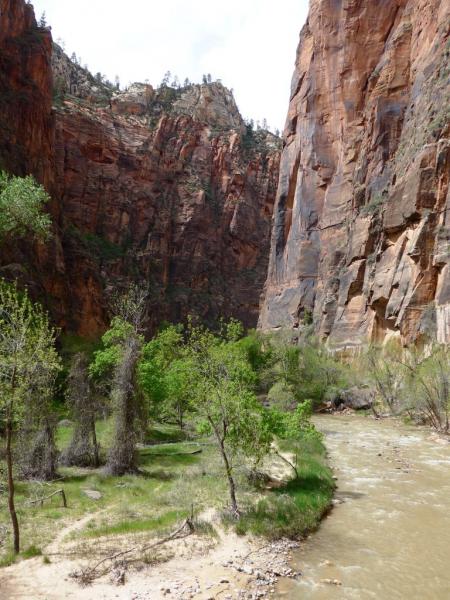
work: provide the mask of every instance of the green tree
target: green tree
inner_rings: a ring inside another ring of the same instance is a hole
[[[55,331],[50,325],[47,316],[39,305],[32,303],[26,293],[20,293],[15,286],[0,280],[0,412],[6,434],[5,454],[7,466],[8,494],[8,505],[13,528],[14,550],[17,554],[20,549],[20,534],[14,499],[15,492],[14,483],[12,442],[14,429],[23,420],[25,407],[29,408],[29,394],[34,394],[33,410],[39,411],[39,404],[42,398],[46,400],[50,394],[55,374],[60,370],[60,360],[55,349]]]
[[[11,176],[2,171],[0,175],[0,242],[11,237],[24,236],[30,233],[41,239],[47,239],[50,234],[50,227],[51,223],[50,216],[44,212],[44,206],[50,199],[43,187],[37,184],[32,176],[20,177]]]
[[[200,420],[199,429],[201,433],[213,435],[221,456],[228,484],[232,513],[237,517],[240,513],[236,493],[236,486],[234,473],[236,456],[240,453],[259,459],[270,451],[272,437],[263,407],[256,397],[254,391],[257,378],[244,349],[235,338],[239,330],[235,322],[230,322],[222,336],[218,336],[203,328],[190,326],[188,346],[192,361],[192,380],[195,392],[196,406]]]
[[[330,395],[343,388],[348,386],[347,372],[344,366],[313,338],[307,337],[296,343],[291,340],[289,332],[282,332],[268,337],[268,342],[272,349],[272,359],[268,366],[265,376],[268,382],[275,384],[274,394],[270,391],[269,396],[284,397],[285,409],[294,409],[297,403],[306,400],[311,400],[314,407],[318,406]]]
[[[320,440],[322,437],[321,433],[317,431],[314,425],[311,421],[312,411],[312,402],[307,400],[298,404],[295,410],[287,412],[272,407],[267,414],[267,418],[269,422],[268,428],[278,440],[289,441],[289,453],[283,453],[279,448],[277,443],[274,443],[272,447],[274,453],[291,467],[297,479],[299,476],[298,466],[300,459],[300,446],[299,442],[310,440]]]
[[[140,384],[148,399],[151,412],[164,419],[175,419],[180,429],[184,428],[186,414],[193,409],[193,389],[191,383],[192,362],[184,345],[182,327],[170,325],[163,330],[153,339],[145,345],[141,361],[139,365],[139,378]]]
[[[405,356],[402,362],[398,361],[405,369],[406,374],[404,384],[405,388],[403,410],[407,410],[410,415],[423,423],[427,423],[437,430],[448,434],[450,430],[450,353],[448,347],[441,345],[435,345],[425,353],[412,348]]]

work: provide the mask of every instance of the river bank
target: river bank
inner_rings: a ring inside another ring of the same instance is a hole
[[[296,542],[278,539],[286,529],[303,532],[317,525],[323,513],[329,506],[334,486],[325,458],[325,450],[319,440],[303,449],[298,479],[292,480],[293,455],[284,450],[270,456],[261,467],[269,478],[265,485],[256,488],[250,485],[244,470],[239,476],[239,497],[246,509],[240,522],[223,519],[228,496],[220,461],[214,446],[206,440],[153,445],[141,449],[142,474],[117,478],[105,476],[100,470],[68,468],[61,471],[63,478],[53,484],[21,483],[19,488],[24,545],[32,543],[31,551],[0,571],[0,587],[10,600],[111,599],[142,600],[170,597],[178,600],[216,598],[258,598],[272,595],[279,579],[299,576],[289,564]],[[126,549],[133,549],[131,554],[112,559],[98,568],[90,585],[83,587],[81,579],[70,575],[88,570],[106,557],[114,557]],[[59,499],[56,495],[42,504],[30,504],[30,498],[50,493],[54,486],[64,488],[68,501],[67,510],[58,506]],[[188,526],[172,538],[169,534],[177,530],[187,517],[196,525],[192,531]],[[253,535],[255,528],[278,540],[270,541],[262,535]],[[190,517],[187,510],[191,502],[196,506],[195,517]],[[62,445],[70,432],[60,430]],[[263,509],[251,511],[264,498]],[[100,430],[104,438],[106,429],[102,426]]]

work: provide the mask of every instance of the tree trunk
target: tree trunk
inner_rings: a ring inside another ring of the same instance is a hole
[[[225,467],[226,472],[229,486],[229,490],[231,502],[231,508],[233,513],[237,516],[239,515],[239,511],[237,503],[236,496],[235,483],[232,475],[232,471],[230,465],[225,449],[224,445],[223,440],[219,439],[219,444],[221,453]]]
[[[278,451],[276,449],[275,454],[282,460],[294,471],[295,477],[297,479],[299,478],[299,474],[297,466],[292,463],[284,456]]]
[[[93,415],[91,423],[92,433],[93,448],[94,458],[94,465],[97,469],[98,468],[100,463],[99,458],[99,449],[97,440],[96,431],[95,417]]]
[[[184,426],[183,415],[183,411],[181,407],[178,407],[178,424],[181,431],[183,431]]]
[[[12,421],[9,419],[6,426],[6,455],[7,467],[8,489],[8,505],[13,528],[14,550],[15,554],[18,554],[20,550],[20,539],[19,526],[14,501],[14,495],[15,491],[14,486],[12,456],[12,450],[11,446],[12,442]]]

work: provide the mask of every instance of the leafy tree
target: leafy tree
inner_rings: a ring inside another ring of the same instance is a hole
[[[141,361],[139,365],[139,377],[140,385],[150,401],[150,407],[163,418],[174,418],[182,430],[184,426],[186,413],[192,409],[193,393],[191,383],[191,374],[192,364],[184,346],[182,329],[178,326],[171,325],[163,330],[152,340],[145,345]]]
[[[199,429],[203,434],[213,434],[222,459],[229,489],[232,513],[237,516],[240,514],[236,494],[236,486],[234,473],[236,456],[240,453],[259,459],[270,450],[272,436],[264,416],[264,408],[255,396],[254,390],[256,377],[244,349],[235,338],[238,328],[235,323],[230,323],[224,336],[217,336],[203,328],[190,325],[188,346],[192,361],[192,380],[195,391],[196,405],[200,420]]]
[[[25,408],[39,411],[41,403],[49,398],[54,378],[60,367],[60,361],[55,349],[55,332],[49,324],[48,318],[40,306],[32,303],[26,293],[20,293],[14,285],[10,285],[0,280],[0,412],[6,434],[5,454],[7,466],[8,494],[8,505],[12,523],[14,542],[14,550],[17,554],[20,549],[20,538],[19,527],[14,500],[15,493],[13,467],[12,439],[14,428],[23,421]]]
[[[67,401],[74,423],[73,436],[69,446],[62,456],[62,462],[69,466],[79,466],[83,467],[90,466],[99,467],[99,448],[97,440],[95,420],[97,415],[97,405],[92,393],[92,387],[89,378],[87,356],[83,353],[77,353],[73,359],[68,378]]]
[[[379,395],[386,404],[388,409],[394,413],[400,410],[402,385],[406,374],[405,367],[401,364],[402,350],[401,345],[393,341],[383,348],[379,348],[375,346],[370,347],[364,358],[364,362],[367,366],[367,372],[370,380],[372,380]]]
[[[24,405],[23,418],[19,426],[17,450],[17,461],[22,477],[26,479],[43,480],[49,481],[56,477],[56,468],[58,453],[56,445],[55,434],[57,422],[53,409],[53,397],[55,385],[56,372],[46,364],[40,364],[35,370]]]
[[[42,28],[46,28],[47,26],[46,14],[44,10],[39,20],[39,27]]]
[[[41,239],[47,239],[50,234],[51,221],[49,215],[43,212],[44,206],[50,199],[44,188],[36,183],[33,177],[29,176],[23,178],[9,175],[2,171],[0,175],[0,242],[12,236],[24,236],[30,233]]]
[[[167,71],[164,75],[160,85],[160,87],[167,87],[169,84],[171,77],[171,72],[169,71]]]
[[[298,404],[295,410],[287,412],[272,408],[268,411],[269,429],[280,440],[289,441],[289,454],[281,452],[275,443],[272,448],[275,454],[290,466],[294,472],[295,478],[299,477],[298,465],[300,460],[300,446],[298,442],[308,440],[319,440],[323,437],[316,429],[314,425],[311,421],[312,411],[312,402],[307,400]]]
[[[312,338],[307,337],[299,343],[293,343],[288,332],[281,332],[270,337],[268,341],[272,348],[272,360],[265,375],[269,382],[276,384],[278,391],[283,391],[283,396],[288,404],[283,408],[294,408],[298,401],[311,400],[316,407],[337,390],[347,387],[347,373],[343,365],[331,355],[327,350]]]

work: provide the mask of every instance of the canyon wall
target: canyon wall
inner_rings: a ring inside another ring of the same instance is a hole
[[[404,344],[430,336],[446,343],[450,342],[450,207],[449,183],[450,165],[450,3],[446,0],[312,0],[308,20],[301,33],[285,130],[278,191],[274,213],[269,269],[259,326],[266,330],[287,327],[297,329],[312,319],[316,333],[334,349],[351,348],[369,342],[381,342],[397,336]]]
[[[248,129],[240,115],[231,92],[218,82],[180,87],[135,84],[122,93],[67,58],[59,46],[52,47],[50,30],[36,26],[32,8],[22,0],[0,0],[0,98],[6,107],[0,115],[0,166],[19,175],[30,173],[46,186],[52,197],[50,209],[54,224],[53,239],[45,245],[22,239],[0,246],[0,275],[19,279],[48,307],[56,322],[65,330],[85,336],[96,336],[107,327],[109,295],[133,281],[149,287],[149,329],[154,329],[161,320],[180,321],[191,313],[210,323],[220,316],[240,318],[248,327],[256,325],[261,294],[267,270],[272,212],[278,178],[280,140],[268,132]]]
[[[157,91],[146,85],[134,85],[126,92],[114,95],[110,106],[102,107],[68,98],[56,112],[56,177],[63,214],[62,225],[67,274],[75,300],[71,310],[72,327],[85,334],[102,328],[107,293],[131,280],[150,284],[150,312],[153,326],[162,320],[183,321],[190,312],[211,323],[220,316],[240,318],[247,326],[255,326],[258,319],[259,301],[267,271],[271,218],[278,177],[279,140],[270,134],[259,132],[249,136],[230,92],[218,82],[181,90],[165,89]]]

